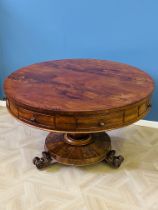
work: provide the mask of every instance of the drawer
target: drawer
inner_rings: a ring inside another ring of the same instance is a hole
[[[97,131],[111,128],[117,126],[122,125],[123,121],[123,111],[118,111],[120,112],[116,112],[109,114],[103,115],[99,115],[96,117],[80,117],[77,121],[77,130],[79,129],[83,130],[87,130],[88,129],[92,131],[94,130]]]
[[[55,125],[56,123],[56,129],[58,130],[65,131],[76,130],[76,121],[74,117],[70,116],[58,116],[57,114],[56,118],[55,123],[56,121]]]
[[[130,110],[125,110],[125,115],[124,120],[125,124],[126,122],[130,122],[136,120],[138,117],[138,106],[134,107],[129,109]]]
[[[18,108],[19,114],[19,119],[23,119],[26,120],[31,121],[32,118],[33,120],[34,115],[33,117],[33,112],[30,111],[22,108],[20,107]]]
[[[34,125],[40,126],[41,128],[41,126],[47,128],[53,129],[55,128],[54,121],[54,116],[48,115],[43,114],[27,110],[20,107],[19,110],[19,119],[20,119]]]
[[[145,102],[143,105],[142,103],[139,107],[139,115],[140,115],[146,112],[147,108],[147,104]]]

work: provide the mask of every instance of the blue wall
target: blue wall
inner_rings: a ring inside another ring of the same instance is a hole
[[[94,58],[115,60],[136,66],[146,71],[155,79],[156,85],[158,84],[158,1],[156,0],[94,0],[0,0],[0,75],[1,89],[0,93],[2,97],[2,81],[7,75],[18,68],[36,62],[53,59],[72,58]],[[152,112],[148,115],[147,119],[154,120],[158,120],[158,89],[156,89],[154,95]]]

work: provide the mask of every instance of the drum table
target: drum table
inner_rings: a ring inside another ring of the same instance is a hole
[[[45,150],[42,154],[42,158],[34,157],[33,162],[39,170],[56,162],[68,165],[73,165],[82,166],[103,161],[111,166],[116,168],[120,166],[124,158],[120,155],[116,156],[115,151],[111,149],[110,137],[105,132],[105,131],[123,127],[131,124],[144,117],[151,107],[151,98],[154,87],[153,79],[146,73],[134,67],[124,64],[105,60],[83,59],[67,59],[63,60],[58,60],[39,63],[31,65],[16,71],[7,77],[4,83],[4,88],[7,99],[7,107],[10,113],[15,117],[26,124],[34,126],[50,132],[45,141]]]

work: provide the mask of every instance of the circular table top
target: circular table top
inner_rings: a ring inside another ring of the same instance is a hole
[[[73,112],[77,113],[88,112],[96,112],[124,107],[138,102],[150,95],[153,91],[154,85],[152,78],[146,73],[139,69],[126,64],[123,64],[106,60],[84,59],[67,59],[63,60],[57,60],[39,63],[28,66],[14,72],[5,80],[4,86],[6,95],[16,102],[31,108],[42,111],[63,112]]]

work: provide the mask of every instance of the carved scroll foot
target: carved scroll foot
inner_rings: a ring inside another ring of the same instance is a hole
[[[36,156],[33,160],[33,164],[37,166],[36,167],[39,169],[42,169],[51,165],[57,161],[54,161],[50,154],[48,153],[50,152],[47,152],[43,151],[42,153],[42,157],[41,158],[37,157]]]
[[[124,157],[120,155],[118,156],[115,155],[116,151],[115,150],[111,150],[111,152],[110,150],[106,156],[105,161],[108,165],[109,165],[114,168],[116,168],[120,167],[121,163],[124,161]]]

